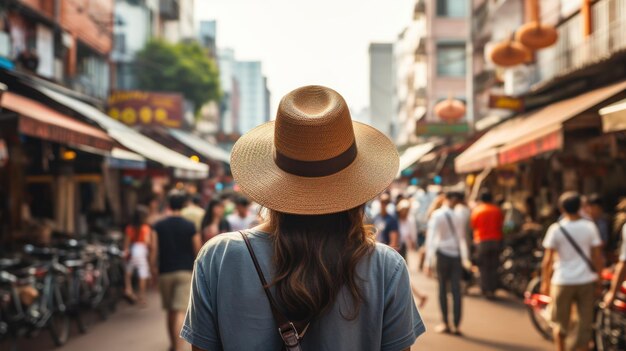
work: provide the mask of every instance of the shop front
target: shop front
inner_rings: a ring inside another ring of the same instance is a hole
[[[516,207],[523,208],[537,216],[553,216],[559,193],[568,190],[575,190],[585,194],[596,192],[605,196],[609,204],[615,202],[620,193],[626,194],[624,187],[614,180],[615,175],[623,174],[621,163],[617,162],[619,153],[615,137],[608,137],[602,133],[602,119],[598,110],[623,98],[626,93],[626,82],[621,82],[591,91],[509,120],[490,130],[455,160],[456,173],[477,174],[491,169],[490,174],[479,186],[490,189],[500,198],[514,203]]]
[[[105,190],[102,184],[101,164],[103,160],[103,155],[111,151],[116,143],[104,131],[76,120],[27,97],[7,90],[0,99],[1,109],[0,116],[0,142],[3,146],[3,160],[0,164],[0,196],[3,200],[0,211],[1,241],[7,241],[13,239],[32,239],[26,237],[52,230],[67,234],[85,234],[90,214],[107,210],[104,198]]]

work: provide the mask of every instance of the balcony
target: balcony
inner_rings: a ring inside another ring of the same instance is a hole
[[[598,64],[626,51],[626,11],[619,11],[611,15],[613,21],[596,21],[592,33],[589,37],[575,40],[572,33],[582,32],[579,14],[559,27],[559,41],[554,48],[539,52],[537,62],[537,80],[539,87],[547,84],[556,79],[568,76],[575,72],[580,71],[590,66]],[[598,18],[609,18],[608,12],[610,8],[616,8],[612,5],[626,5],[626,0],[605,0],[594,4],[594,20]]]
[[[180,15],[180,7],[179,0],[160,0],[159,3],[160,16],[164,19],[169,20],[175,20],[179,19]]]

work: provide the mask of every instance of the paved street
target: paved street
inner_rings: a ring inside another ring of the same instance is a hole
[[[436,281],[429,279],[418,273],[412,272],[413,284],[428,295],[429,299],[426,306],[420,311],[427,326],[427,333],[420,338],[411,350],[448,350],[481,351],[503,350],[510,351],[534,351],[551,350],[550,344],[541,338],[533,328],[523,305],[515,298],[510,298],[503,294],[501,300],[497,302],[489,302],[478,296],[475,290],[470,291],[471,296],[464,298],[464,304],[462,330],[465,335],[461,338],[456,336],[437,334],[434,329],[440,321],[440,315],[437,297],[437,288]]]
[[[543,340],[532,327],[523,306],[515,299],[504,296],[502,301],[494,303],[486,301],[476,295],[465,298],[463,326],[465,336],[461,338],[453,336],[436,334],[433,329],[439,321],[439,312],[436,297],[436,282],[412,271],[413,284],[429,295],[429,301],[421,312],[428,329],[427,333],[421,337],[412,350],[452,350],[475,351],[505,350],[510,351],[535,351],[550,350],[550,344]],[[95,316],[89,318],[91,325],[87,335],[79,335],[74,329],[71,339],[65,347],[55,350],[62,351],[99,351],[122,350],[152,351],[167,350],[167,338],[164,332],[164,317],[160,309],[158,295],[154,292],[150,297],[149,306],[144,309],[128,306],[122,303],[119,311],[113,315],[105,322],[98,322]],[[41,336],[41,342],[26,342],[21,345],[20,350],[54,350],[46,334]]]

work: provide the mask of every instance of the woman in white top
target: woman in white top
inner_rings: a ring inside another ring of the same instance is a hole
[[[417,237],[417,224],[414,217],[410,215],[411,205],[410,200],[404,199],[397,203],[396,210],[398,215],[398,219],[400,242],[402,247],[401,252],[406,261],[407,257],[406,253],[411,251],[417,247],[416,243]],[[413,294],[418,298],[420,308],[424,306],[427,300],[427,296],[419,291],[413,284],[412,287]]]

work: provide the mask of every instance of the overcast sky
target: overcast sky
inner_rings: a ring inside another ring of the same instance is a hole
[[[234,48],[238,60],[259,60],[263,62],[263,69],[268,78],[268,83],[272,96],[271,116],[273,116],[280,98],[294,88],[309,84],[321,84],[333,88],[343,95],[351,107],[357,110],[369,105],[368,43],[373,42],[391,42],[410,21],[412,14],[412,0],[215,0],[196,0],[197,20],[217,19],[217,46]]]

